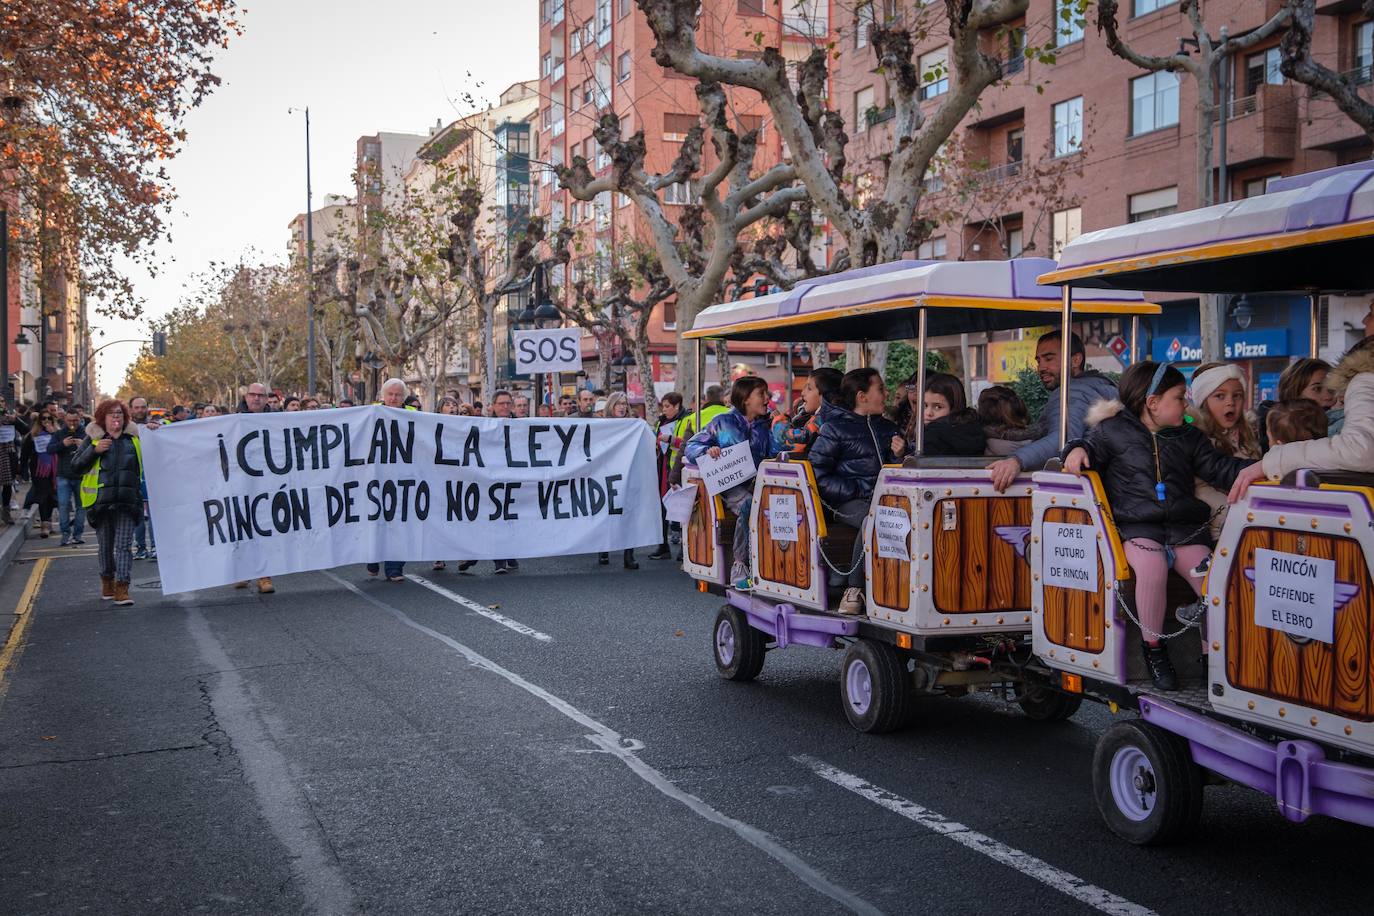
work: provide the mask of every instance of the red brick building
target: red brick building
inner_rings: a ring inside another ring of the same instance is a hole
[[[989,88],[946,150],[963,174],[933,172],[927,179],[928,205],[945,213],[919,254],[928,258],[981,259],[1026,255],[1051,257],[1077,234],[1199,206],[1194,117],[1198,88],[1189,74],[1147,73],[1111,54],[1091,19],[1079,28],[1057,17],[1061,0],[1030,0],[1028,15],[1011,27],[984,36],[984,50],[1003,58],[1007,85]],[[1218,172],[1223,147],[1217,132],[1212,178],[1220,199],[1262,194],[1266,180],[1370,158],[1367,137],[1326,98],[1285,80],[1279,71],[1278,33],[1229,60],[1229,87],[1225,139],[1226,189],[1220,190]],[[862,27],[870,18],[926,16],[928,38],[916,48],[922,72],[938,73],[947,40],[942,7],[909,0],[878,0],[844,6],[836,23],[841,54],[834,68],[834,103],[850,127],[849,160],[860,184],[881,181],[878,158],[892,146],[887,90]],[[1318,61],[1370,85],[1374,25],[1359,14],[1358,3],[1321,2],[1312,52]],[[1181,39],[1194,37],[1188,20],[1172,0],[1121,0],[1120,38],[1141,54],[1166,56],[1191,50]],[[1257,28],[1282,7],[1279,0],[1210,0],[1203,7],[1207,29],[1214,38],[1224,26],[1233,37]],[[1319,343],[1324,352],[1339,352],[1349,343],[1340,302],[1332,302]],[[1196,334],[1196,308],[1180,302],[1154,329],[1156,335],[1183,335]],[[1256,367],[1254,382],[1277,371],[1290,355],[1306,355],[1306,341],[1294,338],[1272,349],[1270,362]],[[1256,321],[1228,331],[1252,333],[1285,322],[1285,303],[1272,301],[1268,312],[1257,306]],[[949,89],[949,77],[928,81],[923,91],[932,110]],[[1024,57],[1023,47],[1056,45],[1052,65]],[[988,377],[990,367],[974,353],[973,376]],[[1046,176],[1057,188],[1044,192]],[[1348,307],[1364,313],[1362,301]]]
[[[649,172],[665,172],[677,155],[684,137],[700,118],[694,80],[660,68],[649,55],[655,41],[645,18],[632,0],[540,0],[540,110],[537,124],[536,159],[557,164],[570,163],[575,155],[583,155],[595,173],[608,168],[609,158],[600,153],[592,132],[599,114],[610,109],[622,119],[622,136],[644,130]],[[788,58],[803,59],[815,42],[826,42],[832,24],[829,0],[705,0],[698,40],[706,51],[727,56],[758,54],[755,33],[763,33],[762,44],[781,47]],[[603,270],[613,251],[637,240],[647,245],[650,235],[632,203],[619,195],[588,202],[574,202],[548,170],[537,170],[533,209],[556,226],[568,221],[579,230],[579,257],[570,268],[575,272]],[[767,108],[754,92],[736,92],[731,95],[732,110],[741,128],[762,128],[756,164],[763,169],[781,160],[782,148],[777,132],[769,129]],[[672,304],[660,306],[650,324],[655,380],[670,382],[675,379],[676,322]],[[732,347],[732,362],[743,361],[779,384],[784,374],[778,353],[766,357],[764,347]],[[665,204],[687,203],[688,188],[675,186],[664,193]],[[595,350],[589,337],[585,345],[589,373],[595,376]],[[640,386],[632,371],[628,386],[636,397]],[[555,276],[554,284],[569,289],[562,276]]]

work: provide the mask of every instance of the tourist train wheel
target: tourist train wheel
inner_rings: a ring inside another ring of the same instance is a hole
[[[1018,704],[1026,716],[1036,721],[1054,722],[1068,719],[1080,708],[1082,697],[1067,694],[1036,684],[1032,684],[1018,681],[1012,686]]]
[[[885,733],[906,725],[913,709],[913,692],[905,660],[892,645],[868,639],[859,639],[850,646],[844,657],[840,677],[842,700],[845,714],[853,727],[864,733]]]
[[[1099,809],[1109,828],[1121,838],[1138,845],[1159,845],[1187,838],[1196,830],[1201,818],[1203,799],[1203,771],[1193,761],[1186,740],[1138,718],[1116,724],[1101,737],[1095,751],[1093,765],[1094,792]]]
[[[765,638],[762,633],[750,626],[745,615],[731,604],[722,606],[716,617],[712,632],[713,655],[718,672],[724,678],[736,681],[745,681],[754,679],[762,669],[765,657]]]

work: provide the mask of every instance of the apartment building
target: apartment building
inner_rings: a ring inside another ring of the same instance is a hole
[[[652,172],[667,171],[689,130],[700,120],[694,80],[660,68],[649,55],[655,41],[645,18],[632,0],[540,0],[540,108],[534,155],[540,163],[557,166],[583,155],[594,173],[604,173],[611,163],[592,135],[598,117],[608,110],[620,117],[622,136],[644,131],[647,168]],[[828,42],[834,15],[828,0],[703,0],[698,40],[703,50],[729,57],[757,56],[761,46],[776,46],[791,60],[803,60],[814,45]],[[578,230],[578,257],[571,266],[572,277],[555,276],[553,283],[571,296],[570,279],[605,277],[614,253],[634,244],[649,244],[648,228],[628,198],[617,195],[579,203],[560,189],[550,168],[535,168],[534,209],[554,226],[570,223]],[[782,142],[770,123],[768,109],[754,92],[731,92],[731,108],[739,128],[762,130],[756,162],[763,169],[782,160]],[[656,387],[671,388],[676,378],[676,318],[671,302],[658,306],[650,324],[650,348]],[[742,362],[781,389],[786,371],[776,347],[732,346],[731,363]],[[662,197],[672,211],[690,202],[690,187],[685,183],[667,188]],[[590,376],[596,376],[596,350],[589,337],[583,349]],[[625,383],[633,401],[645,395],[633,370]]]
[[[918,254],[924,258],[980,259],[1028,255],[1053,257],[1077,234],[1199,206],[1194,117],[1198,89],[1190,76],[1144,72],[1111,53],[1091,22],[1079,26],[1060,17],[1062,0],[1032,0],[1023,20],[983,36],[984,51],[1002,58],[1006,84],[988,90],[947,147],[945,173],[936,167],[927,178],[927,207],[943,217]],[[1220,200],[1262,194],[1268,180],[1370,158],[1367,137],[1324,96],[1286,81],[1279,70],[1278,34],[1228,61],[1224,133],[1214,128],[1215,153],[1211,178]],[[835,103],[851,128],[850,162],[861,185],[876,187],[881,180],[880,157],[892,147],[890,95],[869,48],[866,23],[884,19],[930,23],[923,46],[916,48],[920,69],[934,77],[923,84],[922,98],[932,110],[953,87],[943,67],[947,52],[942,8],[909,0],[876,0],[842,8],[837,28],[840,53],[833,79]],[[1227,346],[1250,373],[1252,393],[1266,397],[1289,359],[1309,352],[1307,301],[1296,296],[1235,297],[1227,306]],[[1374,50],[1374,24],[1360,15],[1356,2],[1320,2],[1313,56],[1370,87]],[[1143,55],[1190,54],[1191,25],[1173,0],[1122,0],[1120,37]],[[1195,363],[1200,337],[1196,297],[1175,297],[1160,320],[1150,323],[1146,353],[1153,358]],[[1207,28],[1214,37],[1224,26],[1233,37],[1255,29],[1281,8],[1281,0],[1210,0],[1204,7]],[[1368,300],[1333,299],[1324,302],[1318,344],[1331,357],[1348,347]],[[969,375],[984,382],[1003,381],[1023,362],[1027,348],[1018,341],[993,340],[972,348]],[[1093,344],[1102,345],[1122,328],[1106,325],[1084,328]],[[1055,45],[1052,65],[1024,56],[1025,47]],[[1104,367],[1120,369],[1104,349],[1097,350]],[[960,194],[953,194],[952,168],[961,169]]]
[[[483,191],[481,234],[488,277],[498,279],[515,236],[523,230],[529,217],[531,189],[529,161],[533,123],[539,104],[537,80],[514,83],[503,91],[493,105],[432,131],[428,140],[417,149],[414,160],[401,178],[408,194],[426,194],[440,176],[458,170]],[[475,355],[480,348],[474,317],[466,312],[453,318],[456,341],[446,354],[446,390],[456,390],[470,400],[481,391],[480,364]],[[498,386],[510,384],[513,372],[508,314],[522,311],[528,293],[520,292],[506,297],[506,307],[499,309],[494,330]]]
[[[354,202],[356,210],[355,223],[360,239],[367,240],[379,209],[396,207],[401,199],[404,185],[404,176],[414,162],[417,152],[432,136],[428,134],[381,131],[373,135],[359,137],[356,144],[355,191]]]
[[[321,207],[311,211],[310,232],[313,239],[316,259],[326,257],[343,248],[348,249],[356,236],[356,206],[354,200],[344,195],[326,194]],[[293,261],[304,260],[306,255],[307,229],[307,214],[301,213],[293,217],[288,226],[290,237],[288,252]]]

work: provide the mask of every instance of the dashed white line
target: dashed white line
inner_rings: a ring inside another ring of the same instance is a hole
[[[1115,916],[1157,916],[1152,910],[1124,899],[1022,851],[1013,848],[898,795],[868,782],[860,777],[840,770],[814,757],[800,755],[792,758],[824,779],[1015,870],[1100,911]]]
[[[543,642],[551,642],[553,637],[532,628],[518,621],[494,611],[477,602],[465,597],[420,576],[413,574],[406,574],[406,578],[458,604],[471,611],[518,633]]]
[[[417,622],[401,611],[363,591],[355,585],[329,572],[323,572],[326,576],[372,605],[391,614],[401,623],[442,643],[465,657],[473,666],[493,673],[540,700],[561,714],[591,731],[587,738],[621,763],[642,780],[667,797],[682,804],[702,818],[725,828],[776,861],[809,887],[853,912],[870,916],[881,916],[881,911],[852,892],[832,882],[765,831],[726,815],[672,783],[668,778],[638,757],[636,752],[644,745],[623,736],[565,701],[444,634]]]

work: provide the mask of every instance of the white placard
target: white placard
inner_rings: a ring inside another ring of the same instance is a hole
[[[518,330],[514,332],[513,341],[516,374],[523,375],[536,373],[579,372],[583,366],[580,346],[581,330],[575,327],[540,330]]]
[[[908,538],[911,528],[911,523],[906,509],[894,506],[876,506],[874,512],[874,529],[878,555],[882,558],[909,561]]]
[[[700,455],[697,460],[698,468],[709,495],[715,496],[728,489],[754,477],[757,471],[749,443],[741,442],[721,450],[720,457],[715,459],[706,454]]]
[[[798,542],[797,520],[797,502],[795,496],[788,494],[773,494],[769,496],[768,516],[771,538],[775,541]]]
[[[1266,549],[1256,549],[1254,560],[1255,603],[1254,610],[1256,625],[1327,643],[1333,643],[1335,600],[1335,561],[1327,559],[1314,558]]]
[[[697,490],[696,486],[674,488],[663,496],[662,501],[665,508],[666,518],[671,522],[676,522],[680,524],[687,524],[690,520],[697,498]]]
[[[9,443],[14,441],[16,437],[16,431],[13,424],[0,424],[0,444]]]
[[[1081,590],[1095,593],[1098,589],[1096,529],[1092,526],[1046,522],[1043,527],[1044,545],[1042,567],[1044,585]]]
[[[660,543],[662,534],[653,438],[647,424],[635,419],[499,419],[440,415],[375,406],[331,410],[231,415],[178,424],[141,439],[151,513],[159,530],[173,533],[159,544],[163,593],[175,593],[261,577],[372,562],[528,558],[615,550]]]

